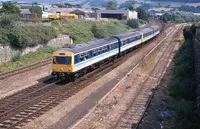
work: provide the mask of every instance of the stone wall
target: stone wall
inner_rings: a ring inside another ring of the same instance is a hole
[[[0,64],[1,64],[8,61],[12,58],[12,49],[8,46],[1,46],[0,44]]]
[[[71,38],[67,35],[61,35],[63,36],[59,36],[56,38],[51,40],[46,43],[37,45],[37,46],[32,47],[28,47],[22,50],[22,54],[25,55],[23,54],[28,54],[28,53],[37,51],[38,48],[46,46],[59,47],[61,47],[67,44],[73,44],[73,42]],[[0,64],[4,63],[11,60],[14,52],[14,50],[8,46],[1,46],[0,44]]]
[[[196,30],[196,34],[194,40],[194,47],[195,65],[196,74],[197,86],[198,84],[196,91],[196,92],[199,97],[197,99],[198,110],[200,111],[200,28],[197,28]]]

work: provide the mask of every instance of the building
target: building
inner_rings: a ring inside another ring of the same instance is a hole
[[[29,19],[33,19],[33,14],[28,10],[30,9],[20,9],[21,13],[20,11],[20,17],[22,18]]]
[[[75,10],[70,12],[71,14],[75,14],[79,16],[79,18],[95,18],[93,17],[97,18],[95,16],[95,12],[94,11],[90,9],[86,9],[78,8],[79,9],[75,9]]]
[[[41,17],[45,18],[49,17],[47,16],[53,14],[59,14],[57,13],[64,14],[75,14],[79,16],[79,18],[88,18],[96,16],[94,15],[95,13],[94,11],[90,9],[74,8],[51,8],[49,9],[44,12],[43,11],[43,16]]]
[[[125,19],[123,20],[133,19],[137,19],[138,17],[138,13],[136,11],[124,10],[98,10],[96,11],[97,15],[97,19],[105,18],[110,19],[116,19],[121,20]]]

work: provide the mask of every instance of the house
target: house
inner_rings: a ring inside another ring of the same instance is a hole
[[[94,11],[90,9],[86,9],[78,8],[79,9],[75,9],[75,10],[70,12],[71,14],[75,14],[79,16],[79,18],[93,18],[95,13]]]
[[[28,10],[30,9],[20,9],[21,13],[20,11],[20,17],[22,18],[29,19],[33,19],[34,18],[33,14]]]
[[[138,13],[136,11],[124,10],[98,10],[96,11],[97,15],[97,19],[105,18],[110,19],[116,19],[121,20],[125,19],[123,20],[132,19],[138,19]]]
[[[57,13],[64,14],[75,14],[79,16],[79,18],[85,18],[94,17],[95,12],[93,10],[89,9],[75,8],[50,8],[44,12],[42,13],[45,14],[41,17],[45,18],[49,15],[54,14],[59,14]]]

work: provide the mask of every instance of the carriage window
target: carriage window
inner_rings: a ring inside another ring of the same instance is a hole
[[[80,62],[79,57],[79,55],[75,55],[75,64],[79,63]]]
[[[114,48],[114,44],[111,44],[111,50],[115,49]]]
[[[114,45],[115,50],[117,47],[118,47],[116,42]]]
[[[109,45],[107,45],[107,50],[110,51]]]
[[[71,64],[71,57],[59,57],[55,56],[54,58],[53,56],[53,64],[69,64],[67,65]]]
[[[98,49],[97,50],[99,56],[101,53],[101,49],[100,48]]]

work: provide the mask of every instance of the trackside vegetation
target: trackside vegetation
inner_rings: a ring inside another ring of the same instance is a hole
[[[197,16],[192,13],[188,12],[177,11],[175,12],[167,12],[163,15],[159,17],[160,19],[161,20],[166,23],[178,23],[193,22],[198,22],[200,20],[200,16]]]
[[[169,88],[169,93],[172,97],[173,104],[174,105],[170,106],[171,110],[175,113],[172,115],[172,119],[169,121],[168,128],[171,129],[199,129],[200,127],[200,122],[199,124],[200,118],[200,114],[196,112],[196,92],[195,94],[196,86],[195,73],[194,56],[192,34],[194,30],[194,26],[190,27],[186,27],[184,30],[184,34],[185,40],[181,47],[175,56],[173,60],[174,64],[173,73],[170,87]]]
[[[4,72],[15,69],[34,63],[38,62],[39,60],[43,60],[51,57],[53,52],[59,48],[47,47],[42,47],[44,48],[40,48],[35,52],[34,52],[21,56],[21,54],[20,53],[16,53],[14,57],[13,55],[12,61],[9,62],[4,64],[0,65],[0,72]]]
[[[131,29],[127,24],[126,26],[126,22],[120,21],[94,21],[76,20],[56,20],[58,21],[53,21],[52,24],[60,34],[64,34],[72,36],[71,37],[74,41],[74,43],[81,43],[91,41],[95,39],[109,37],[114,35],[123,33],[127,32]]]
[[[5,45],[11,46],[18,49],[23,48],[30,46],[34,46],[35,45],[44,43],[57,36],[57,32],[56,31],[53,27],[49,26],[36,26],[38,27],[33,26],[29,26],[19,21],[19,17],[15,15],[6,15],[4,14],[0,16],[0,44]]]

